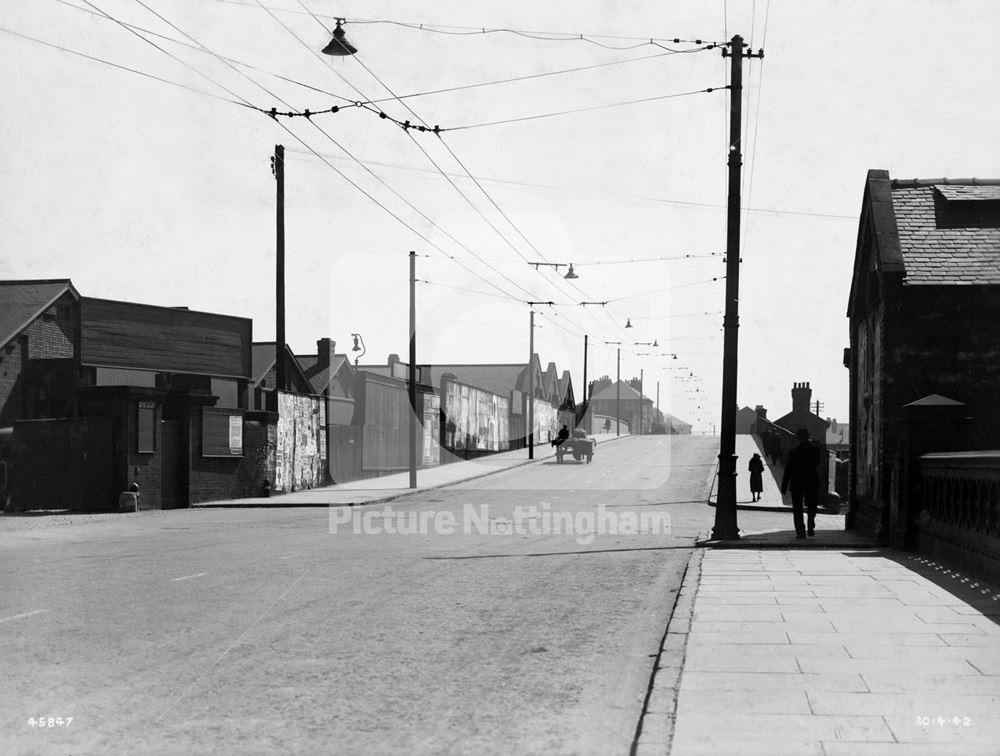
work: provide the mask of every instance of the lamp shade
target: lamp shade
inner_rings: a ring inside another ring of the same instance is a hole
[[[338,19],[336,25],[331,41],[323,48],[322,53],[327,55],[336,56],[347,56],[355,54],[358,50],[347,39],[341,25],[341,20]]]
[[[566,279],[577,279],[578,275],[574,272],[573,263],[569,264],[569,269],[567,273],[564,277]]]

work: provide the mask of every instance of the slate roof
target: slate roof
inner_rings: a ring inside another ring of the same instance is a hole
[[[0,347],[5,345],[45,311],[57,299],[67,291],[71,291],[75,298],[79,299],[79,295],[69,279],[55,279],[53,280],[28,280],[0,281]]]
[[[986,185],[974,184],[967,185],[935,184],[936,190],[949,200],[955,201],[970,200],[978,200],[993,201],[1000,200],[1000,185],[990,184]]]
[[[1000,185],[963,183],[941,183],[919,181],[905,182],[893,181],[891,191],[900,247],[903,254],[905,270],[904,285],[947,285],[1000,284],[1000,227],[977,227],[943,227],[938,218],[939,211],[946,211],[949,203],[973,204],[979,202],[994,202],[1000,200]]]
[[[612,382],[611,384],[605,387],[592,396],[590,402],[601,400],[615,400],[619,397],[616,388],[616,383]],[[632,400],[639,399],[641,395],[636,389],[629,384],[623,381],[618,381],[621,386],[621,390],[620,394],[622,400]],[[648,397],[642,396],[644,401],[653,402]]]
[[[275,365],[276,357],[276,342],[253,342],[251,352],[251,383],[255,386],[261,382]],[[290,347],[285,344],[286,354],[294,368],[298,368],[300,374],[307,384],[315,386],[307,377],[302,369],[301,360],[295,356]]]
[[[301,355],[296,358],[298,363],[313,389],[317,393],[321,393],[325,390],[341,368],[346,363],[350,368],[352,364],[346,354],[334,354],[329,367],[319,367],[319,355]]]
[[[513,390],[527,391],[527,377],[522,378],[522,374],[526,374],[526,363],[519,364],[496,364],[492,365],[476,364],[436,365],[427,366],[430,376],[427,380],[431,385],[439,386],[443,373],[453,373],[459,382],[479,388],[500,396],[508,397]]]

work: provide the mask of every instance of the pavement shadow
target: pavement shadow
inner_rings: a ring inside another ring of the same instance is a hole
[[[642,502],[634,504],[606,504],[604,508],[626,508],[671,505],[692,504],[701,505],[705,503],[703,499],[695,500],[671,501],[660,501]]]
[[[875,548],[875,543],[871,539],[856,532],[830,528],[831,529],[817,528],[814,536],[801,539],[797,537],[794,529],[761,532],[741,531],[739,539],[731,541],[715,540],[710,539],[698,542],[699,544],[713,548],[746,549],[870,549]]]
[[[1000,585],[955,568],[947,563],[920,555],[886,549],[875,552],[858,553],[846,552],[845,556],[861,559],[881,558],[894,562],[939,587],[965,603],[977,609],[996,624],[1000,626]]]
[[[29,517],[44,517],[74,515],[98,515],[118,512],[112,509],[99,511],[91,510],[58,509],[60,510],[36,510],[20,511],[0,512],[0,517],[18,517],[22,518]]]
[[[615,549],[599,549],[547,552],[494,554],[451,556],[434,556],[422,557],[426,560],[437,561],[453,561],[506,558],[546,557],[553,556],[575,556],[591,554],[599,554],[654,551],[675,550],[694,550],[694,544],[656,547],[634,547]]]

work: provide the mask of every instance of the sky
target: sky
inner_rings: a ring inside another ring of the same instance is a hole
[[[408,353],[409,253],[415,252],[418,363],[517,363],[528,359],[530,311],[535,304],[535,350],[542,362],[570,372],[581,398],[586,334],[589,377],[643,377],[645,394],[704,433],[717,430],[721,409],[730,61],[708,46],[740,35],[765,57],[743,62],[738,404],[765,406],[771,419],[790,411],[792,384],[809,381],[823,417],[848,419],[847,304],[866,172],[885,168],[893,178],[1000,178],[1000,114],[996,101],[1000,51],[993,38],[1000,8],[993,0],[686,0],[677,2],[384,0],[6,0],[0,22],[0,139],[0,278],[70,278],[82,295],[251,317],[255,341],[275,338],[275,144],[285,146],[286,340],[297,354],[315,353],[316,339],[331,337],[343,353],[361,333],[369,365]],[[358,54],[337,58],[320,55],[338,16]],[[439,134],[400,128],[405,121],[443,129]],[[313,116],[269,117],[268,110]],[[564,279],[570,262],[579,278]]]

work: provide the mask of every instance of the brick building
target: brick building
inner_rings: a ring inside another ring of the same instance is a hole
[[[16,508],[65,508],[102,511],[116,507],[118,494],[134,481],[140,486],[140,505],[146,508],[185,506],[192,501],[254,494],[267,473],[259,452],[267,447],[266,429],[247,414],[247,388],[251,373],[251,320],[178,308],[81,297],[68,279],[57,280],[0,282],[0,424],[12,428],[11,497]]]
[[[900,544],[911,544],[916,523],[924,516],[916,488],[908,488],[918,453],[996,447],[1000,436],[1000,180],[892,180],[885,170],[868,171],[862,204],[849,302],[850,348],[845,351],[845,365],[850,369],[850,463],[848,524],[887,541],[895,530]],[[986,502],[984,530],[997,531]],[[952,419],[929,431],[945,413]]]
[[[0,397],[0,427],[11,427],[14,421],[39,417],[72,415],[76,407],[72,390],[57,391],[53,384],[45,385],[40,379],[42,362],[51,365],[51,360],[79,361],[80,337],[80,296],[69,279],[52,280],[0,281]]]

